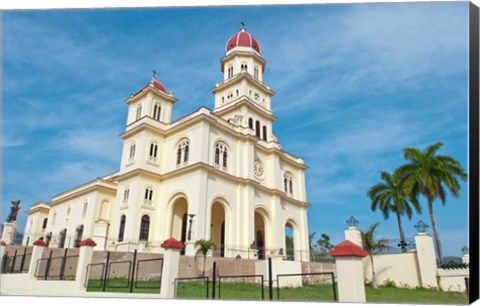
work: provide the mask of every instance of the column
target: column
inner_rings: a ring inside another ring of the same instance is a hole
[[[86,273],[88,265],[92,262],[93,254],[94,249],[97,245],[92,239],[88,238],[81,241],[80,244],[80,249],[78,262],[77,267],[77,271],[75,279],[76,287],[81,291],[86,291],[85,281],[88,277]]]
[[[172,237],[166,240],[162,243],[161,247],[165,249],[164,253],[161,284],[160,294],[162,298],[167,298],[171,299],[175,297],[175,280],[178,276],[179,265],[180,255],[180,250],[184,248],[184,245]]]
[[[438,288],[436,268],[437,270],[436,260],[433,242],[433,238],[424,232],[420,232],[419,234],[415,236],[415,241],[417,253],[417,257],[420,276],[421,286],[427,288]]]
[[[346,240],[335,246],[333,250],[329,252],[331,256],[335,257],[336,265],[339,302],[350,302],[365,303],[366,299],[363,268],[363,263],[362,258],[367,256],[368,254],[356,244],[348,240]]]

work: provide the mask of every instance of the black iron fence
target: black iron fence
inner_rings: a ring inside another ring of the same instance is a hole
[[[37,261],[35,273],[35,277],[45,280],[74,280],[76,276],[77,272],[78,259],[79,257],[78,255],[68,256],[68,249],[65,249],[63,256],[59,256],[53,257],[53,250],[51,250],[47,258],[42,258]]]
[[[24,250],[17,250],[19,249],[14,250],[12,255],[10,257],[9,252],[5,252],[1,260],[0,268],[2,273],[6,274],[7,273],[27,273],[29,268],[30,260],[31,262],[31,253],[28,253],[27,248],[22,249]]]
[[[293,301],[321,301],[328,302],[337,300],[337,291],[334,273],[329,272],[315,273],[291,274],[278,274],[273,278],[274,272],[271,259],[269,257],[267,275],[258,274],[252,275],[247,274],[233,275],[221,274],[224,272],[228,273],[228,271],[219,271],[216,262],[213,262],[212,277],[177,278],[175,281],[175,297],[183,299],[203,299],[240,300],[266,300]]]
[[[130,258],[123,260],[110,261],[111,253],[107,251],[105,262],[91,264],[87,266],[86,283],[84,284],[88,291],[103,291],[134,292],[159,292],[161,285],[163,266],[163,258],[156,258],[140,260],[137,257],[137,250],[132,254],[127,254]]]

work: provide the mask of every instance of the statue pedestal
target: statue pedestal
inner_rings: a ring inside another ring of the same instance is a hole
[[[4,226],[1,240],[3,240],[7,245],[10,244],[14,244],[15,242],[16,235],[17,229],[17,224],[14,220],[14,222],[4,223],[3,226]]]

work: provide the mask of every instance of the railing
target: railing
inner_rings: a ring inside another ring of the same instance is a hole
[[[31,258],[31,253],[27,253],[27,248],[24,248],[23,251],[15,250],[12,256],[9,256],[7,251],[4,255],[1,260],[1,266],[0,264],[1,273],[27,273],[29,266]]]
[[[105,263],[95,263],[87,266],[86,276],[84,285],[88,291],[98,291],[137,292],[159,292],[161,286],[163,265],[163,258],[157,258],[138,260],[137,255],[137,250],[132,254],[125,254],[134,257],[124,260],[110,261],[111,253],[107,252]]]
[[[53,257],[53,250],[51,250],[47,258],[42,258],[37,261],[35,273],[35,277],[46,280],[74,280],[76,276],[78,260],[79,256],[77,255],[72,256],[68,256],[68,249],[65,249],[63,256]]]

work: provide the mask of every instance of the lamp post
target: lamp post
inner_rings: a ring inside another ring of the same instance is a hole
[[[189,216],[189,227],[187,239],[189,242],[191,239],[191,232],[193,219],[195,216],[195,214],[191,214],[187,215]]]

